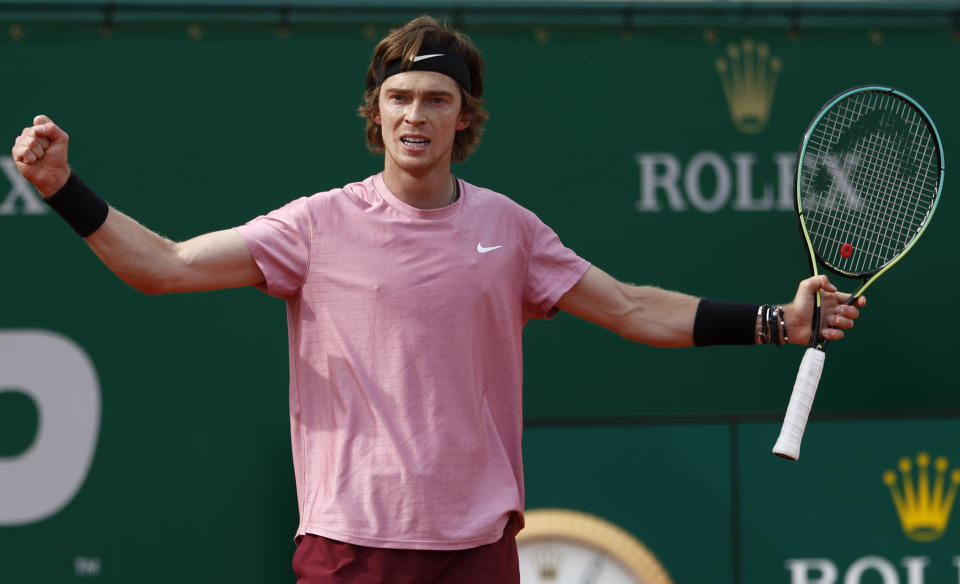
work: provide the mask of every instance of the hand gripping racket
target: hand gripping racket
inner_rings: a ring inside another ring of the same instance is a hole
[[[846,304],[852,304],[871,284],[910,251],[925,230],[937,206],[944,175],[944,162],[940,138],[932,121],[920,105],[907,95],[888,87],[869,86],[850,89],[835,97],[822,108],[807,130],[797,156],[795,206],[799,227],[806,245],[812,274],[818,275],[817,264],[842,277],[861,279],[862,283]],[[774,454],[795,461],[823,368],[828,340],[820,338],[821,300],[819,290],[816,294],[810,345],[803,357]]]

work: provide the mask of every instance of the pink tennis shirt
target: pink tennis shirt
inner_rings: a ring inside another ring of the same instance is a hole
[[[461,199],[444,209],[419,210],[394,197],[379,174],[358,183],[297,200],[237,228],[265,276],[267,293],[286,300],[290,354],[290,403],[292,446],[300,515],[297,536],[309,533],[357,545],[404,549],[464,549],[498,541],[512,512],[522,514],[524,499],[521,447],[522,419],[522,329],[527,319],[551,317],[558,299],[583,276],[590,264],[562,245],[556,234],[533,214],[504,196],[460,181]]]

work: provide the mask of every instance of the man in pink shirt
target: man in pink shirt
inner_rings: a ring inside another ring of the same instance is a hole
[[[370,148],[384,153],[384,172],[343,187],[296,200],[245,225],[179,242],[165,239],[112,208],[85,186],[67,165],[67,135],[46,116],[37,116],[12,148],[19,170],[121,279],[145,293],[192,291],[253,285],[287,301],[291,431],[300,515],[294,566],[299,582],[519,582],[515,535],[522,526],[524,497],[521,452],[522,332],[525,322],[564,310],[608,328],[629,339],[658,346],[752,344],[770,339],[805,344],[810,337],[813,291],[823,291],[823,337],[839,340],[859,314],[823,276],[801,282],[794,302],[783,306],[783,327],[763,333],[757,305],[714,302],[651,287],[622,284],[576,255],[536,216],[504,196],[453,177],[450,163],[466,159],[476,146],[486,114],[482,100],[484,62],[469,39],[424,16],[391,33],[377,45],[367,76],[364,115]]]

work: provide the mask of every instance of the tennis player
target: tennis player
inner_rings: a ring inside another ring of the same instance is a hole
[[[665,347],[717,344],[806,343],[810,335],[814,290],[823,292],[823,337],[839,340],[860,313],[824,276],[801,281],[794,302],[781,306],[716,302],[658,288],[621,283],[566,248],[547,225],[505,196],[452,176],[450,163],[465,160],[477,145],[487,113],[482,102],[484,63],[470,39],[424,16],[391,33],[376,46],[366,78],[364,115],[369,145],[384,156],[383,172],[345,186],[295,200],[244,225],[174,243],[106,204],[68,168],[68,135],[42,114],[17,139],[12,152],[19,170],[121,279],[147,294],[253,286],[286,300],[288,316],[291,434],[300,516],[293,565],[299,583],[519,583],[515,535],[523,526],[524,492],[521,453],[522,329],[530,318],[549,318],[561,309],[610,329],[630,340]]]

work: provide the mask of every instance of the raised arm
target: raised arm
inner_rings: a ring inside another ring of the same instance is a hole
[[[630,340],[661,347],[680,347],[693,345],[695,322],[701,298],[649,286],[637,286],[620,282],[596,267],[592,267],[557,303],[558,308],[611,330]],[[821,290],[822,304],[822,337],[837,341],[844,336],[843,329],[850,329],[859,315],[858,307],[865,306],[865,298],[859,298],[853,307],[844,305],[849,295],[838,291],[824,275],[803,280],[800,284],[793,302],[784,305],[784,316],[791,343],[806,344],[810,339],[814,292]],[[757,317],[754,330],[759,331],[760,321]]]
[[[100,209],[85,202],[78,208],[71,208],[70,212],[81,215],[81,223],[91,225],[92,233],[80,232],[95,254],[120,278],[135,288],[148,294],[206,290],[237,287],[262,283],[264,277],[238,232],[232,229],[205,234],[183,242],[174,242],[157,234],[112,207]],[[44,198],[62,195],[61,191],[72,177],[67,161],[69,136],[47,117],[42,115],[34,118],[34,125],[23,130],[11,152],[21,174],[36,187]]]

